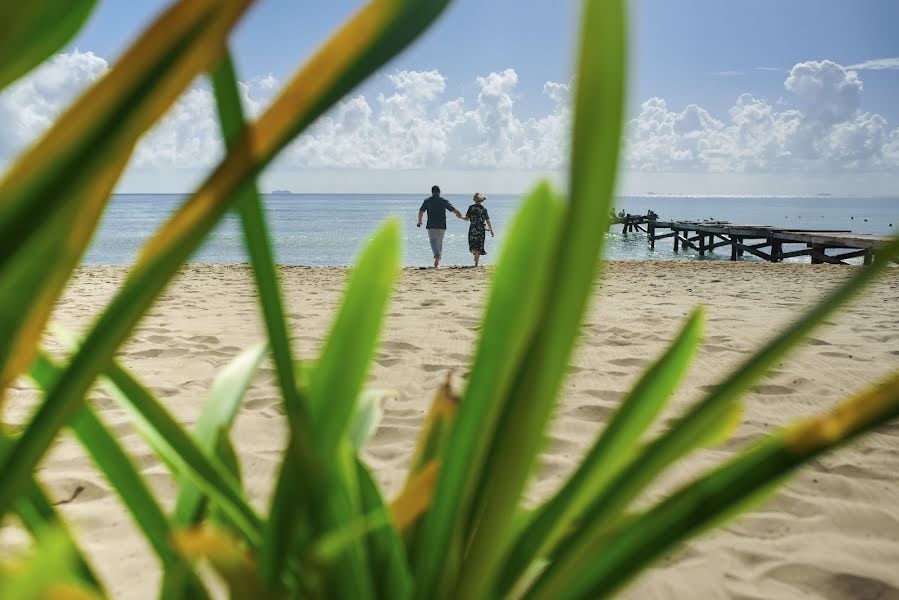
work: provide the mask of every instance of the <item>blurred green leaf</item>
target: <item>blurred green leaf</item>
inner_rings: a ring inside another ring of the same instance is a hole
[[[289,338],[289,330],[284,313],[282,298],[272,252],[272,245],[262,203],[256,184],[254,183],[245,187],[236,202],[237,211],[240,216],[244,242],[252,265],[256,286],[273,355],[279,387],[289,414],[305,414],[304,405],[294,373],[294,361]],[[229,148],[233,146],[244,132],[245,125],[235,72],[230,55],[226,56],[212,73],[212,80],[218,114],[223,135]]]
[[[114,362],[106,369],[104,383],[113,399],[133,417],[136,429],[175,475],[188,477],[232,519],[233,524],[254,545],[259,542],[261,534],[261,521],[243,497],[239,483],[230,471],[211,454],[206,454],[151,392],[144,387],[127,369]],[[78,341],[69,333],[59,328],[55,328],[56,335],[69,350],[78,351]]]
[[[254,547],[260,542],[262,522],[246,501],[241,492],[239,483],[228,469],[215,457],[205,453],[181,427],[153,395],[122,367],[114,363],[105,373],[112,385],[108,388],[112,397],[135,418],[135,426],[159,456],[180,476],[186,476],[226,514],[233,524]]]
[[[72,418],[70,425],[79,441],[113,487],[148,542],[155,552],[169,577],[178,576],[185,585],[190,584],[193,598],[206,597],[204,590],[181,557],[172,550],[169,541],[171,529],[168,521],[145,482],[119,444],[89,407],[85,406]],[[50,387],[62,370],[41,352],[31,368],[31,376],[44,391]]]
[[[395,391],[391,390],[371,389],[366,389],[361,392],[349,424],[347,438],[355,449],[359,453],[377,431],[384,413],[383,404],[386,398],[396,395]]]
[[[318,453],[322,457],[330,456],[345,435],[377,344],[382,321],[399,267],[399,238],[397,221],[389,221],[374,236],[361,255],[349,278],[342,306],[330,331],[310,380],[309,397]]]
[[[559,492],[538,510],[536,515],[526,528],[516,536],[499,585],[498,593],[507,594],[535,559],[546,556],[581,516],[584,510],[605,485],[633,459],[641,447],[641,437],[664,407],[686,373],[700,341],[702,326],[702,310],[696,309],[664,354],[650,367],[645,370],[641,378],[622,401],[618,409],[598,439]]]
[[[355,453],[348,442],[343,442],[335,451],[335,459],[325,481],[327,488],[318,492],[313,500],[315,517],[312,521],[314,535],[318,540],[348,523],[360,521],[366,517],[362,504],[362,497],[357,469]],[[375,582],[379,574],[371,571],[368,561],[368,546],[365,539],[351,538],[342,548],[342,553],[326,569],[328,597],[343,600],[363,600],[375,598]]]
[[[202,69],[217,59],[226,34],[249,0],[183,0],[166,11],[137,39],[110,71],[75,102],[34,146],[19,157],[0,182],[0,295],[8,309],[0,311],[0,390],[27,368],[35,354],[41,332],[66,282],[87,246],[113,188],[139,137],[157,120]]]
[[[407,484],[427,465],[435,461],[440,461],[445,455],[461,399],[452,388],[450,374],[448,374],[446,380],[438,389],[433,400],[424,424],[419,432],[416,448],[413,454],[407,474]]]
[[[802,338],[860,290],[886,268],[899,251],[899,238],[891,242],[870,266],[858,270],[851,278],[831,292],[782,332],[736,368],[700,402],[682,417],[667,431],[651,442],[632,463],[609,483],[584,512],[585,520],[593,523],[596,527],[578,529],[567,541],[563,554],[573,554],[596,543],[595,537],[604,534],[622,512],[664,469],[696,448],[714,441],[727,433],[732,427],[740,408],[735,402],[767,369],[800,342]]]
[[[19,0],[1,0],[0,5],[0,56],[4,57],[0,65],[0,90],[37,66],[63,47],[81,28],[93,10],[97,0],[45,0],[41,2],[27,2]]]
[[[184,558],[197,559],[207,559],[215,571],[228,586],[230,597],[234,599],[262,599],[268,597],[258,579],[255,561],[252,555],[240,540],[226,532],[209,526],[199,526],[191,529],[177,530],[172,537],[173,546]]]
[[[828,414],[813,418],[766,438],[748,450],[683,488],[645,513],[629,521],[606,538],[601,547],[568,547],[557,564],[549,568],[527,597],[553,599],[606,597],[622,586],[635,574],[672,547],[726,518],[730,518],[752,503],[756,495],[768,491],[799,466],[871,429],[899,416],[899,371],[884,381],[842,404]]]
[[[554,262],[546,290],[537,332],[519,369],[493,436],[489,436],[490,448],[474,501],[469,525],[471,534],[456,593],[463,597],[482,597],[495,583],[498,568],[511,542],[511,525],[523,490],[543,442],[545,430],[568,365],[594,283],[615,184],[624,111],[626,53],[625,2],[621,0],[593,1],[585,2],[576,88],[569,192],[571,199],[555,249],[550,252]]]
[[[405,600],[411,596],[412,588],[412,577],[401,540],[390,519],[390,515],[376,483],[363,463],[357,457],[356,465],[362,512],[374,520],[382,516],[387,522],[382,526],[375,528],[368,534],[367,543],[369,566],[372,575],[377,597],[383,599]]]
[[[482,478],[492,474],[483,472],[485,456],[515,373],[532,334],[538,326],[538,316],[544,287],[550,277],[549,271],[562,211],[561,205],[544,182],[528,196],[511,227],[496,272],[483,322],[482,333],[468,384],[448,442],[433,503],[422,524],[416,544],[421,550],[410,556],[415,568],[416,598],[434,598],[442,587],[447,594],[460,556],[450,556],[450,549],[461,549],[473,497]],[[422,461],[420,457],[413,459],[413,466]]]
[[[86,589],[75,585],[76,579],[73,574],[74,568],[74,554],[65,534],[53,529],[46,529],[38,535],[36,549],[34,553],[14,575],[0,573],[0,598],[16,600],[42,600],[49,598],[64,600],[96,599],[97,597]]]
[[[42,531],[51,529],[66,537],[67,543],[72,550],[75,560],[76,572],[82,582],[99,593],[103,594],[103,587],[98,577],[69,532],[63,519],[56,510],[39,484],[34,480],[26,493],[18,499],[16,511],[24,525],[35,539]],[[13,441],[0,428],[0,456],[9,451]]]
[[[268,353],[268,344],[259,343],[238,354],[215,378],[195,429],[194,438],[199,449],[209,456],[221,456],[228,443],[228,433],[245,394],[252,380]],[[175,523],[182,525],[191,525],[199,521],[203,514],[206,499],[200,488],[185,478],[181,482],[173,518]],[[228,469],[234,474],[234,469]]]

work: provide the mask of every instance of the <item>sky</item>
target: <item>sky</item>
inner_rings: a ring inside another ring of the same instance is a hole
[[[628,107],[619,194],[694,194],[899,196],[899,37],[892,31],[899,20],[899,3],[892,0],[839,1],[835,0],[755,0],[748,2],[713,0],[631,0]],[[580,3],[569,0],[456,0],[431,29],[300,135],[262,175],[261,188],[319,193],[426,192],[434,182],[448,192],[522,193],[543,176],[565,185]],[[34,141],[81,91],[106,73],[131,40],[166,4],[154,1],[101,0],[84,29],[60,54],[0,94],[0,163],[6,164]],[[360,3],[344,1],[260,0],[237,27],[230,39],[248,115],[258,116],[304,60]],[[178,193],[190,191],[221,159],[223,152],[208,82],[199,78],[139,144],[116,191],[134,193]]]

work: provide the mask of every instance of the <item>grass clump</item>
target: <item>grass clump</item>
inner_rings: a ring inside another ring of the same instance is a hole
[[[397,225],[382,226],[360,256],[329,336],[315,364],[299,364],[292,353],[264,212],[254,179],[282,148],[347,92],[410,43],[443,9],[444,1],[374,0],[358,11],[297,73],[267,111],[254,123],[244,123],[233,66],[225,50],[229,33],[250,2],[235,0],[184,0],[174,4],[136,40],[114,69],[82,97],[7,173],[0,187],[0,340],[0,386],[27,372],[43,389],[44,399],[21,433],[0,435],[0,516],[16,513],[35,538],[35,552],[19,566],[0,571],[2,597],[104,597],[104,589],[35,478],[35,468],[61,429],[70,427],[117,493],[158,557],[163,573],[161,598],[207,598],[207,584],[193,568],[196,560],[207,560],[236,598],[593,598],[613,594],[664,551],[740,512],[805,462],[899,415],[899,373],[869,388],[832,412],[768,437],[646,509],[634,512],[634,502],[668,467],[701,446],[726,436],[739,418],[739,397],[806,335],[880,273],[899,248],[895,240],[877,258],[741,364],[663,433],[649,439],[646,434],[685,374],[701,338],[702,312],[692,314],[663,355],[645,372],[560,492],[533,510],[524,510],[521,496],[532,472],[596,278],[616,177],[624,109],[626,28],[624,0],[588,0],[584,2],[567,199],[540,183],[524,202],[497,267],[469,382],[461,394],[440,386],[425,422],[405,487],[393,502],[387,503],[357,454],[379,419],[377,395],[362,390],[400,260]],[[81,340],[56,333],[72,354],[61,364],[41,352],[40,340],[52,308],[86,247],[135,142],[199,73],[210,73],[228,153],[220,164],[148,242],[120,290]],[[215,380],[196,430],[190,433],[168,413],[161,401],[113,357],[172,278],[229,208],[239,213],[269,339],[239,355]],[[229,430],[248,384],[263,359],[271,355],[291,433],[267,514],[259,514],[248,504]],[[165,512],[102,419],[85,402],[86,391],[98,380],[109,389],[180,485],[175,510]],[[27,5],[5,4],[21,28],[7,68],[0,69],[0,85],[18,77],[64,43],[91,10],[89,1],[58,22],[43,19]]]

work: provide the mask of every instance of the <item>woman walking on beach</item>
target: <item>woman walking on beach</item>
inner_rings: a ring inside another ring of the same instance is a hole
[[[480,256],[486,255],[485,246],[485,225],[489,230],[492,238],[494,234],[487,209],[483,206],[483,202],[487,200],[486,196],[480,193],[476,193],[473,198],[474,203],[468,209],[464,220],[471,222],[468,236],[469,242],[469,248],[474,258],[474,266],[478,267]]]

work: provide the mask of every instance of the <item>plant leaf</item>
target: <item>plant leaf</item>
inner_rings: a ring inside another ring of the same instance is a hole
[[[448,588],[459,557],[450,556],[450,548],[461,549],[462,532],[467,525],[472,498],[483,475],[483,465],[492,435],[517,368],[531,335],[537,327],[543,286],[548,281],[551,258],[563,209],[546,183],[540,185],[525,200],[512,226],[496,271],[469,382],[453,426],[441,469],[433,504],[425,517],[415,543],[416,552],[412,553],[416,583],[415,595],[419,598],[435,598],[441,587]],[[434,422],[441,425],[448,419],[434,420],[443,413],[439,394],[413,463],[413,474],[425,458],[439,455],[439,450],[431,451],[431,439],[440,439],[430,433]],[[454,402],[447,406],[455,412]]]
[[[208,526],[199,526],[195,528],[175,531],[172,537],[172,545],[183,557],[194,559],[205,558],[226,583],[229,589],[231,598],[266,598],[265,590],[260,586],[255,562],[248,550],[243,546],[241,541],[225,532]]]
[[[399,496],[391,503],[390,510],[395,528],[401,532],[409,526],[428,509],[432,502],[440,467],[439,462],[435,459],[421,469],[407,484]]]
[[[289,332],[272,251],[272,245],[262,204],[256,184],[247,186],[236,202],[243,232],[243,238],[251,263],[273,356],[279,385],[288,414],[305,414],[304,404],[294,372],[294,360],[289,337]],[[222,132],[229,147],[234,145],[246,128],[239,95],[237,80],[230,55],[226,55],[211,75]]]
[[[243,497],[238,483],[232,473],[213,456],[204,452],[170,414],[164,406],[125,368],[114,361],[106,370],[104,383],[113,399],[133,417],[135,428],[176,476],[188,477],[227,514],[236,528],[253,544],[259,543],[262,522]],[[69,333],[59,328],[55,328],[56,335],[69,350],[78,351],[78,341]]]
[[[351,274],[340,310],[327,338],[310,380],[309,396],[315,430],[315,441],[320,457],[330,456],[345,434],[377,343],[380,328],[398,269],[399,257],[398,223],[390,221],[375,234],[362,254]]]
[[[112,69],[67,110],[40,140],[14,163],[0,183],[0,298],[18,309],[0,311],[0,390],[29,365],[36,352],[40,334],[64,286],[88,244],[112,190],[138,139],[165,111],[196,75],[218,58],[226,34],[249,0],[184,0],[163,13],[125,53]]]
[[[194,436],[198,448],[209,456],[217,456],[221,459],[221,449],[223,444],[227,444],[228,434],[241,402],[252,380],[268,353],[268,344],[258,343],[237,355],[215,378],[195,430]],[[177,525],[191,525],[197,523],[202,516],[206,498],[198,486],[185,479],[181,483],[173,519]],[[241,481],[236,477],[238,485]],[[233,469],[228,469],[235,475]]]
[[[383,404],[386,398],[396,396],[396,390],[367,389],[362,391],[356,405],[356,409],[350,421],[348,429],[348,439],[357,452],[361,452],[363,448],[377,431],[384,413]]]
[[[870,265],[857,271],[849,280],[838,286],[797,320],[735,369],[701,401],[676,422],[670,429],[651,442],[638,457],[594,498],[585,512],[584,520],[593,524],[594,528],[580,528],[571,535],[560,555],[570,557],[580,550],[591,547],[597,541],[588,539],[590,535],[596,536],[605,534],[622,512],[664,469],[696,448],[709,443],[727,433],[740,409],[735,402],[769,367],[784,356],[807,334],[884,270],[899,252],[899,237],[889,243]]]
[[[550,282],[543,288],[544,300],[537,330],[506,401],[494,435],[490,437],[490,448],[473,504],[468,527],[473,537],[465,543],[468,550],[462,565],[456,595],[463,597],[483,597],[493,585],[511,541],[511,526],[522,493],[543,440],[556,397],[562,383],[598,269],[598,259],[605,237],[609,209],[615,186],[619,148],[624,115],[625,71],[626,61],[625,6],[624,0],[587,1],[583,12],[569,186],[571,200],[555,247]]]
[[[174,552],[169,543],[171,529],[168,521],[145,482],[121,447],[102,422],[86,405],[80,409],[70,422],[73,432],[112,486],[148,542],[159,558],[169,578],[179,577],[184,585],[189,585],[193,597],[200,598],[206,597],[205,591],[186,563]],[[31,368],[31,377],[44,391],[50,387],[62,370],[41,352]]]
[[[664,407],[686,372],[698,346],[702,328],[702,310],[696,309],[666,351],[645,373],[624,399],[604,431],[560,491],[549,501],[541,507],[525,529],[516,538],[499,585],[499,592],[504,595],[509,591],[537,557],[546,556],[580,517],[591,501],[611,479],[632,460],[639,450],[641,437]]]
[[[412,577],[399,534],[390,521],[390,515],[375,481],[361,461],[357,458],[356,463],[362,511],[372,518],[383,517],[386,523],[370,532],[367,538],[367,543],[369,566],[376,588],[377,598],[394,598],[398,600],[404,600],[410,597],[412,592]]]
[[[93,10],[97,0],[51,0],[43,2],[21,2],[13,0],[4,0],[0,5],[0,56],[5,57],[0,64],[0,90],[31,70],[62,48],[81,28]]]
[[[18,600],[42,600],[49,597],[77,600],[87,599],[94,600],[99,597],[84,588],[74,585],[74,578],[72,574],[74,561],[74,554],[65,534],[53,529],[46,529],[38,536],[36,552],[13,576],[0,577],[0,597]]]
[[[75,560],[76,572],[83,583],[102,595],[103,588],[99,578],[94,571],[68,530],[64,521],[56,510],[39,484],[34,480],[27,492],[19,498],[16,510],[22,522],[35,539],[44,531],[50,529],[67,538],[67,543],[72,550]],[[0,428],[0,456],[9,451],[13,441]]]
[[[809,419],[766,439],[686,486],[639,517],[631,520],[606,539],[601,548],[595,546],[577,556],[570,546],[558,564],[550,567],[527,597],[532,598],[599,598],[608,596],[628,581],[633,575],[674,546],[741,511],[782,481],[799,466],[871,429],[899,416],[899,371],[880,383],[848,400],[827,414]]]

